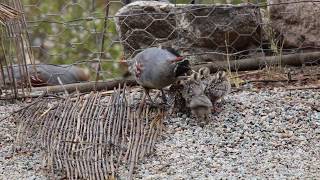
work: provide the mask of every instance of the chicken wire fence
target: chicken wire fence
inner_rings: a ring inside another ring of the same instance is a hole
[[[21,13],[21,18],[2,20],[1,30],[2,28],[1,77],[1,97],[17,98],[19,93],[25,94],[21,88],[40,86],[60,85],[85,81],[101,81],[123,75],[127,70],[126,60],[133,58],[135,54],[148,47],[155,46],[162,47],[171,46],[180,51],[182,55],[187,56],[193,65],[211,63],[217,64],[222,63],[223,68],[234,70],[246,69],[234,62],[226,63],[229,61],[269,56],[280,56],[288,54],[317,51],[319,43],[315,37],[317,33],[318,20],[316,16],[319,10],[319,1],[293,1],[270,0],[240,1],[236,0],[224,1],[211,0],[191,1],[175,1],[170,4],[163,2],[134,2],[122,8],[128,1],[115,1],[95,0],[79,1],[75,0],[63,1],[17,0],[13,1],[1,0],[1,4],[12,8]],[[266,63],[263,61],[253,66],[263,67]],[[33,63],[46,65],[25,66]],[[233,5],[226,5],[220,3],[233,3]],[[309,13],[300,13],[305,9]],[[75,70],[75,66],[83,68]],[[294,23],[299,25],[294,29]],[[280,64],[282,58],[277,58]],[[307,28],[301,30],[302,25]],[[318,61],[317,57],[314,62]],[[298,8],[302,10],[294,10]]]

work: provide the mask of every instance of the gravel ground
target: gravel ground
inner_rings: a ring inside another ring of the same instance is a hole
[[[245,178],[307,178],[316,179],[320,177],[320,112],[312,106],[315,102],[319,108],[320,91],[310,90],[283,91],[279,89],[274,90],[248,91],[237,92],[227,96],[222,104],[222,112],[213,115],[211,123],[202,128],[198,125],[195,119],[183,117],[165,120],[165,129],[162,136],[156,144],[155,153],[138,164],[134,176],[138,179],[207,179],[227,177],[234,178],[240,177]],[[39,150],[14,152],[13,143],[17,130],[15,124],[7,119],[0,122],[0,179],[46,179],[41,169],[41,155]],[[19,107],[12,105],[0,106],[0,118]],[[126,168],[122,168],[121,174],[125,174]]]
[[[315,179],[320,178],[320,112],[311,108],[313,102],[320,101],[320,91],[300,91],[282,92],[278,90],[254,92],[246,91],[233,94],[228,96],[223,104],[223,111],[214,117],[211,123],[203,128],[199,127],[194,119],[180,118],[171,119],[165,123],[166,129],[160,141],[156,145],[156,153],[139,164],[136,170],[135,178],[152,179],[193,179],[240,178],[273,178],[277,179],[290,178]]]
[[[14,142],[17,132],[17,128],[14,122],[11,121],[11,119],[6,119],[0,122],[0,179],[6,180],[6,179],[10,180],[21,179],[35,180],[40,179],[46,179],[44,175],[40,172],[41,164],[41,154],[39,149],[30,150],[30,148],[20,148]],[[0,106],[0,119],[6,116],[11,112],[20,108],[20,105],[16,105],[8,104],[10,105]],[[28,145],[32,143],[27,142]]]

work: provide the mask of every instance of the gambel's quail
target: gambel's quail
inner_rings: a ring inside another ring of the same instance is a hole
[[[47,86],[54,85],[67,84],[81,82],[89,80],[89,75],[79,68],[75,66],[71,65],[63,65],[41,64],[37,64],[33,65],[29,64],[27,65],[27,74],[24,69],[23,70],[24,66],[18,65],[13,65],[11,74],[11,67],[8,68],[9,70],[10,79],[7,72],[4,68],[4,77],[0,76],[1,84],[8,84],[11,78],[12,82],[12,76],[14,77],[15,81],[18,85],[18,86],[22,86],[25,80],[28,72],[30,80],[32,86]]]
[[[162,96],[164,101],[166,101],[165,95],[162,90],[165,87],[170,85],[176,81],[178,76],[180,76],[186,73],[190,70],[190,65],[188,60],[184,60],[184,57],[180,56],[174,49],[170,48],[163,49],[161,48],[147,48],[141,52],[136,55],[133,59],[129,68],[132,74],[134,74],[137,83],[141,85],[146,91],[146,93],[151,101],[152,101],[149,94],[149,89],[158,89],[162,91]]]

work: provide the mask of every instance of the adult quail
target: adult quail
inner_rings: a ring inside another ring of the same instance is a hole
[[[215,108],[216,103],[220,101],[226,95],[230,92],[231,86],[230,82],[227,76],[225,71],[219,71],[215,74],[214,75],[210,75],[210,71],[209,69],[205,67],[200,69],[199,72],[201,76],[201,79],[204,84],[205,88],[204,92],[209,98],[214,106]]]
[[[136,81],[140,85],[144,88],[147,95],[152,102],[149,92],[150,89],[158,89],[162,91],[163,102],[164,100],[166,103],[166,99],[162,89],[165,87],[170,85],[176,81],[178,76],[180,76],[186,73],[190,70],[190,65],[188,60],[184,60],[184,57],[180,56],[177,51],[171,48],[152,48],[148,48],[137,54],[133,59],[130,64],[129,70],[131,71],[134,76]]]
[[[22,69],[26,66],[16,65],[12,65],[12,74],[11,71],[11,67],[9,67],[9,73],[10,77],[5,69],[3,76],[5,77],[0,78],[4,83],[1,84],[10,84],[10,78],[12,82],[13,76],[18,86],[23,86],[23,82],[27,79],[27,72],[30,79],[31,85],[35,87],[38,86],[49,86],[54,85],[67,84],[81,82],[89,80],[89,75],[79,68],[75,66],[71,65],[64,65],[42,64],[37,64],[33,65],[31,64],[27,64],[26,69]]]

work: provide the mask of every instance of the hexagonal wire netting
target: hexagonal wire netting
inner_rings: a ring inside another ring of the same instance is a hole
[[[61,65],[65,66],[38,67],[37,73],[31,73],[31,68],[27,68],[31,77],[24,79],[31,79],[32,86],[58,85],[90,80],[91,81],[105,80],[114,77],[119,77],[128,70],[125,61],[132,58],[135,54],[150,46],[170,46],[179,50],[183,55],[188,56],[193,64],[200,64],[221,61],[226,61],[259,57],[317,50],[320,43],[314,38],[318,20],[312,17],[309,21],[302,19],[309,15],[296,13],[293,8],[308,9],[311,3],[314,8],[308,11],[312,14],[316,14],[319,8],[319,2],[313,1],[303,1],[299,3],[292,1],[270,0],[268,5],[263,1],[244,1],[234,0],[218,1],[212,0],[192,1],[182,0],[169,3],[163,2],[134,2],[122,8],[126,2],[116,1],[94,0],[81,1],[73,0],[64,1],[30,0],[23,0],[22,3],[28,32],[30,36],[30,42],[35,62],[39,63]],[[310,24],[311,28],[307,28],[300,32],[296,29],[289,29],[293,26],[287,18],[294,16],[302,27],[304,22]],[[80,73],[70,64],[83,68]],[[12,58],[11,64],[19,64],[16,58]],[[69,73],[70,77],[63,79],[57,78]],[[16,75],[20,81],[24,75]],[[220,3],[233,3],[233,5],[219,4]],[[10,1],[2,0],[1,2],[5,4]],[[235,70],[241,70],[241,67],[234,67]],[[31,59],[26,62],[32,63]]]

